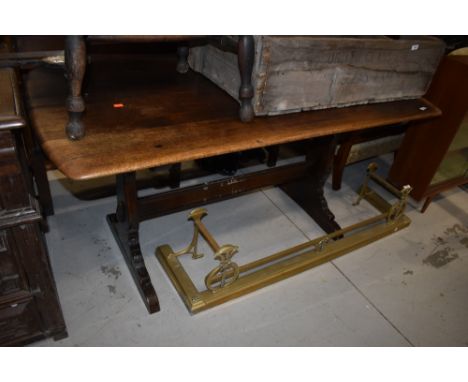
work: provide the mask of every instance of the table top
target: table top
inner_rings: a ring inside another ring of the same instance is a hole
[[[238,103],[208,80],[196,73],[179,74],[175,71],[176,56],[93,56],[93,61],[88,67],[84,91],[87,108],[84,120],[87,135],[80,141],[69,141],[64,130],[67,120],[65,101],[67,93],[67,83],[61,70],[49,68],[36,69],[27,76],[26,83],[31,120],[43,148],[50,160],[68,177],[74,179],[86,179],[133,171],[249,149],[302,140],[316,137],[429,118],[440,115],[440,110],[424,99],[408,100],[305,112],[269,117],[256,117],[253,122],[243,123],[238,119]]]

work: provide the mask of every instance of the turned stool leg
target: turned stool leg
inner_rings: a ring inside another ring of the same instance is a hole
[[[252,100],[254,92],[251,80],[254,60],[254,41],[253,36],[240,36],[238,43],[238,62],[241,80],[241,85],[239,91],[239,97],[241,102],[240,115],[240,119],[244,122],[250,121],[254,118],[254,114]]]
[[[177,54],[178,60],[176,69],[178,73],[182,74],[187,73],[189,69],[188,58],[189,52],[189,48],[186,46],[179,46],[177,49]]]
[[[85,109],[85,104],[82,95],[82,85],[86,68],[86,48],[84,36],[67,36],[65,44],[65,61],[66,73],[69,84],[69,95],[67,99],[66,105],[69,116],[69,120],[66,128],[66,132],[69,138],[73,140],[81,139],[85,134],[85,129],[82,120],[83,113]]]

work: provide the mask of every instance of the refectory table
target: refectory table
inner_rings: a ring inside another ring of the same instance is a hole
[[[80,141],[70,141],[63,130],[68,118],[64,103],[67,93],[67,84],[62,71],[43,67],[30,72],[26,84],[31,121],[45,153],[61,172],[71,179],[78,180],[113,175],[117,176],[117,213],[108,216],[108,221],[140,293],[150,313],[157,312],[159,308],[158,298],[146,268],[139,244],[139,223],[148,219],[235,196],[271,185],[280,185],[328,234],[340,228],[329,209],[323,194],[324,183],[329,173],[336,142],[336,134],[408,122],[413,123],[440,115],[440,111],[424,99],[409,100],[306,112],[270,117],[258,117],[246,124],[238,119],[238,104],[221,90],[200,75],[192,72],[180,75],[175,69],[177,62],[176,56],[146,55],[142,56],[96,56],[89,67],[84,92],[87,108],[83,120],[87,127],[87,135]],[[284,144],[298,141],[306,142],[307,150],[305,161],[214,181],[144,197],[137,196],[136,171],[252,149]]]

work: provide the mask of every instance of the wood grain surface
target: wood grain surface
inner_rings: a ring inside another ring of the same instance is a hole
[[[423,99],[305,112],[272,117],[258,117],[248,124],[238,121],[238,103],[209,81],[196,73],[179,74],[175,71],[177,59],[175,54],[171,56],[158,55],[116,56],[93,56],[87,72],[84,89],[87,110],[83,119],[87,130],[87,136],[80,141],[69,141],[64,130],[67,120],[65,105],[67,83],[60,70],[43,68],[31,71],[26,80],[28,103],[33,125],[50,160],[68,177],[74,179],[86,179],[127,172],[249,149],[302,140],[322,136],[438,116],[441,112],[427,101]]]
[[[424,95],[428,88],[432,77],[443,54],[445,44],[439,39],[429,36],[401,36],[398,40],[382,36],[276,36],[256,35],[255,40],[255,57],[253,67],[252,84],[255,90],[253,104],[255,115],[260,116],[355,105],[418,98]],[[240,82],[236,56],[208,45],[191,48],[189,60],[190,66],[196,71],[201,73],[237,99]]]

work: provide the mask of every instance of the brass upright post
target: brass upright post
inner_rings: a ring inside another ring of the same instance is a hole
[[[202,208],[198,208],[190,212],[189,219],[191,219],[201,235],[203,236],[213,251],[213,252],[217,253],[221,247],[219,245],[211,234],[201,220],[207,213],[206,209]]]

